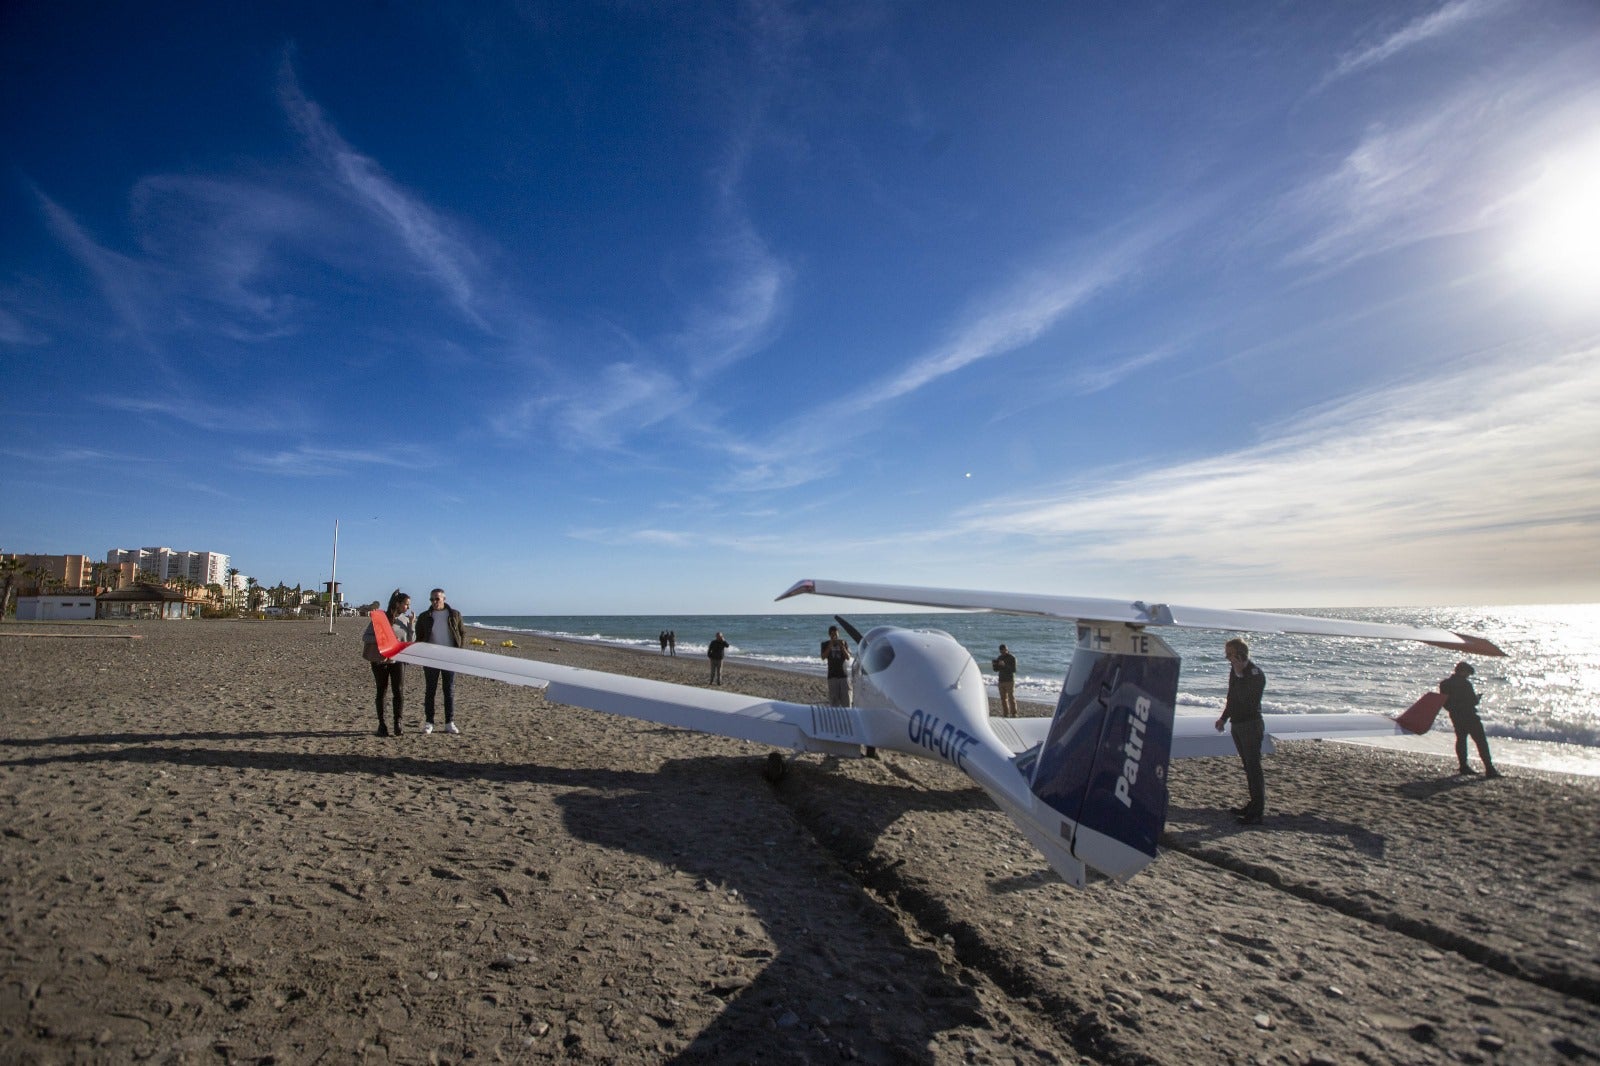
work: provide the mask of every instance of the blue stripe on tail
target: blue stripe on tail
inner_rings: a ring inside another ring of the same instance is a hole
[[[1180,664],[1179,658],[1159,638],[1142,632],[1081,627],[1079,648],[1070,667],[1047,739],[1033,762],[1031,788],[1035,796],[1075,824],[1073,853],[1097,866],[1089,855],[1080,854],[1080,838],[1107,838],[1153,859],[1167,812],[1167,767],[1171,752],[1173,720]]]

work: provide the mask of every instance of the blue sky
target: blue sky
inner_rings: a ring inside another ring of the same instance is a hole
[[[1264,607],[1600,600],[1600,11],[1591,0],[1184,5],[1025,3],[206,4],[85,10],[24,0],[1,8],[0,381],[8,401],[0,454],[0,550],[87,553],[149,545],[224,552],[264,584],[326,581],[336,518],[341,582],[357,600],[442,585],[467,613],[762,612],[796,578],[817,577]]]

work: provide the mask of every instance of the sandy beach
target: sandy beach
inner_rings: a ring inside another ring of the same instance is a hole
[[[15,626],[33,639],[0,638],[0,802],[3,806],[0,1062],[660,1062],[1553,1063],[1600,1057],[1600,780],[1511,769],[1503,781],[1455,777],[1439,758],[1331,744],[1293,743],[1267,761],[1268,822],[1242,830],[1225,811],[1242,800],[1243,776],[1232,758],[1175,763],[1161,858],[1133,882],[1066,888],[979,791],[950,769],[892,754],[878,761],[800,758],[778,788],[760,778],[766,749],[549,704],[536,691],[463,676],[456,683],[460,736],[422,735],[422,672],[408,667],[405,735],[378,738],[359,619],[341,619],[333,636],[322,622],[176,622],[117,627]],[[520,635],[514,654],[700,685],[705,662]],[[822,699],[823,679],[730,664],[728,688],[802,702]]]

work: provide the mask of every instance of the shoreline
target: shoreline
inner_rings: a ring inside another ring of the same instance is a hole
[[[1433,757],[1298,741],[1267,760],[1267,825],[1241,831],[1225,813],[1244,790],[1236,759],[1189,759],[1173,765],[1168,826],[1156,862],[1129,883],[1066,888],[984,796],[948,767],[887,753],[881,760],[796,759],[779,789],[759,780],[765,748],[548,704],[538,690],[458,677],[460,736],[420,735],[421,672],[408,668],[405,735],[376,738],[359,619],[338,619],[336,637],[317,627],[219,621],[144,624],[139,641],[0,641],[0,794],[12,862],[0,871],[0,1054],[14,1062],[255,1059],[396,1062],[473,1059],[577,1062],[748,1061],[1208,1063],[1245,1060],[1542,1063],[1600,1053],[1599,781],[1523,771],[1494,782],[1445,775]],[[513,633],[521,655],[699,685],[704,661]],[[804,702],[820,698],[824,680],[762,666],[728,665],[727,688]]]

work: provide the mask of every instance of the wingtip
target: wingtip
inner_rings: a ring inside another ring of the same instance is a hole
[[[804,579],[797,582],[781,595],[775,598],[775,602],[803,594],[815,592],[815,581],[811,579]]]
[[[1487,639],[1469,634],[1456,633],[1462,642],[1461,647],[1467,653],[1492,657],[1504,657],[1506,653],[1493,643]]]
[[[370,616],[380,655],[385,659],[390,659],[406,646],[397,639],[386,613],[381,609],[375,609]]]
[[[1428,645],[1449,650],[1490,657],[1505,657],[1506,653],[1489,640],[1471,634],[1455,633],[1457,641],[1423,641]]]

